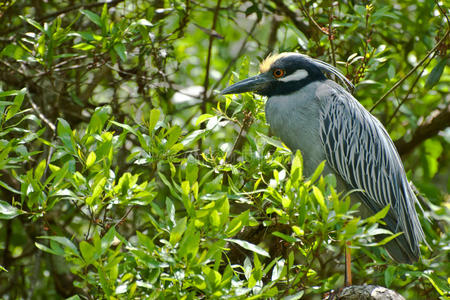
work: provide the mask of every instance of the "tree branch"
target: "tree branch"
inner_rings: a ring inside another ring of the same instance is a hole
[[[77,10],[83,8],[85,9],[100,6],[104,6],[102,5],[107,4],[109,8],[110,7],[114,6],[119,3],[125,1],[123,0],[112,0],[114,1],[97,2],[85,4],[79,4],[67,7],[53,13],[51,13],[36,19],[37,22],[39,23],[48,19],[50,19],[69,12]],[[6,35],[10,33],[14,32],[23,27],[22,23],[21,25],[16,26],[12,27],[5,31],[1,32],[2,35]]]
[[[444,41],[446,41],[448,36],[450,32],[450,29],[448,29],[441,40],[433,47],[417,65],[413,68],[402,78],[396,83],[392,87],[391,89],[390,89],[375,103],[370,110],[370,112],[372,112],[376,106],[384,100],[390,93],[396,89],[423,64],[428,58],[431,55],[437,50]]]
[[[442,130],[450,126],[450,105],[447,105],[447,107],[440,111],[439,111],[423,122],[415,131],[412,136],[411,140],[407,141],[403,138],[402,138],[394,142],[400,155],[403,156],[408,154],[416,147],[425,140],[437,134]]]
[[[349,300],[353,299],[372,300],[405,300],[405,298],[396,292],[381,286],[369,285],[350,286],[344,288],[337,293],[337,297],[334,299]]]
[[[276,5],[277,9],[279,9],[286,16],[291,19],[291,20],[295,27],[297,27],[301,32],[306,33],[310,34],[312,31],[310,26],[300,21],[298,17],[298,13],[294,11],[293,11],[281,0],[273,0],[273,1]]]

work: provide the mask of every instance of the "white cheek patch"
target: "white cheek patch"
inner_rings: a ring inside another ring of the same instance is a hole
[[[296,81],[301,80],[307,77],[308,76],[308,72],[306,70],[300,69],[293,73],[283,78],[279,79],[279,81],[287,82],[292,81]]]

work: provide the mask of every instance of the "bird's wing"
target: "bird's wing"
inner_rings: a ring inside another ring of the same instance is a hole
[[[380,122],[361,106],[357,100],[343,89],[332,83],[325,89],[319,89],[317,96],[322,104],[320,127],[320,135],[328,163],[347,183],[351,188],[363,190],[359,195],[365,205],[375,213],[390,204],[390,210],[384,220],[391,231],[395,233],[403,231],[405,237],[414,253],[419,253],[418,244],[423,238],[423,233],[414,207],[416,199],[407,180],[402,163],[394,145],[388,134]]]

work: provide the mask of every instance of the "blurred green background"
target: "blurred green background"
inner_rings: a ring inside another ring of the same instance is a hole
[[[88,1],[0,1],[0,224],[0,294],[3,299],[160,299],[257,299],[319,299],[324,292],[343,286],[343,242],[352,240],[354,284],[378,284],[395,290],[409,299],[449,299],[449,146],[450,138],[449,5],[444,1],[239,1],[115,0],[106,2]],[[384,124],[402,156],[406,171],[420,193],[421,219],[429,246],[422,245],[423,260],[413,266],[393,264],[382,247],[374,241],[381,215],[362,221],[346,197],[334,193],[334,178],[320,176],[320,168],[310,179],[302,176],[301,155],[289,152],[270,132],[264,116],[264,98],[248,94],[224,97],[217,93],[229,83],[257,74],[259,62],[268,54],[288,51],[300,52],[337,66],[356,86],[355,97]]]

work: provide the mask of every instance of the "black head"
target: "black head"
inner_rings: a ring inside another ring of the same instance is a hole
[[[260,65],[260,74],[256,76],[243,80],[228,87],[221,94],[228,94],[248,92],[252,91],[261,95],[267,96],[282,95],[290,94],[314,81],[320,81],[327,80],[323,72],[335,74],[338,78],[350,87],[354,87],[349,80],[334,67],[326,63],[298,53],[283,53],[276,55],[267,57]]]

